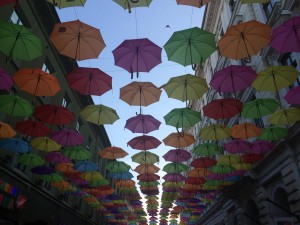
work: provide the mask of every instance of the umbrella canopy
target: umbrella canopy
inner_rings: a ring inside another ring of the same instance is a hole
[[[129,154],[121,148],[117,147],[107,147],[103,149],[98,151],[98,155],[102,157],[103,158],[110,159],[114,159],[123,158]]]
[[[15,136],[16,134],[16,133],[9,124],[1,122],[0,123],[0,138],[11,138]]]
[[[210,172],[207,168],[203,168],[203,167],[201,168],[195,168],[188,171],[187,174],[188,177],[205,177],[209,175],[210,173]]]
[[[157,148],[161,143],[158,139],[152,136],[144,135],[140,136],[139,136],[132,139],[127,143],[131,148],[139,150],[148,150]]]
[[[300,104],[300,86],[295,86],[297,87],[294,87],[288,91],[288,92],[284,97],[284,99],[288,102],[286,103],[293,104]]]
[[[180,64],[184,66],[201,63],[200,65],[215,51],[217,50],[215,40],[215,35],[211,33],[201,29],[197,27],[192,28],[175,32],[173,34],[164,46],[166,52],[168,57],[168,60],[173,61]]]
[[[113,109],[104,105],[100,104],[98,105],[89,105],[84,108],[80,113],[81,116],[87,121],[98,125],[107,124],[113,124],[117,119],[118,121],[119,117],[116,111]]]
[[[226,67],[221,70],[217,71],[213,76],[211,82],[210,80],[210,84],[216,91],[221,92],[226,92],[233,93],[241,91],[245,89],[250,86],[257,75],[255,71],[249,66],[248,66],[229,65],[231,66]]]
[[[276,145],[272,143],[267,141],[261,140],[256,140],[256,141],[252,143],[252,147],[251,149],[253,153],[260,154],[264,154],[268,152],[272,151],[275,146]]]
[[[132,117],[127,120],[126,121],[125,127],[134,133],[141,133],[146,134],[152,131],[157,130],[158,130],[161,123],[161,122],[154,118],[153,116],[149,115],[138,114],[137,116]]]
[[[213,124],[206,126],[200,130],[199,134],[200,138],[201,138],[206,141],[212,140],[216,140],[216,141],[224,139],[230,136],[230,128],[229,128],[224,125],[216,124]]]
[[[61,125],[69,124],[75,120],[75,114],[74,114],[64,107],[56,105],[53,105],[47,104],[45,105],[37,106],[35,109],[34,116],[41,121],[44,122],[52,124]]]
[[[268,26],[255,20],[250,20],[252,21],[243,22],[237,25],[233,25],[228,28],[226,32],[223,36],[218,42],[218,47],[221,55],[230,58],[237,60],[245,58],[249,58],[253,55],[257,54],[260,50],[270,42],[271,38],[271,27]]]
[[[23,141],[22,139],[16,138],[9,138],[7,139],[1,139],[0,142],[0,147],[10,152],[25,153],[29,152],[31,151],[31,147],[28,142]]]
[[[75,90],[84,95],[93,95],[100,96],[108,91],[112,89],[112,77],[97,68],[92,68],[78,67],[70,73],[68,74],[67,78],[69,86],[70,87]]]
[[[182,149],[172,149],[174,150],[169,150],[165,155],[164,153],[163,158],[167,161],[179,163],[177,162],[184,162],[192,158],[191,154],[187,151]]]
[[[216,99],[212,101],[203,107],[203,111],[204,115],[210,118],[212,118],[216,120],[219,119],[228,119],[238,114],[242,111],[242,103],[240,100],[232,98],[228,98],[224,99]]]
[[[84,6],[84,4],[85,4],[87,0],[71,0],[73,1],[65,0],[46,0],[51,3],[60,9],[62,8],[78,6]]]
[[[266,3],[270,1],[271,0],[241,0],[241,3],[244,4],[261,3]]]
[[[204,143],[196,146],[192,151],[195,155],[200,156],[207,156],[209,157],[214,156],[219,154],[223,151],[222,147],[221,147],[214,143]]]
[[[159,172],[160,168],[154,165],[140,164],[142,165],[139,165],[133,170],[139,174],[150,174]]]
[[[65,128],[59,131],[52,132],[51,137],[51,139],[55,141],[59,144],[63,146],[73,146],[82,144],[84,142],[84,138],[77,130],[67,129],[69,128]]]
[[[134,177],[133,176],[130,172],[126,171],[128,172],[116,173],[110,173],[110,177],[114,180],[128,180]]]
[[[59,174],[53,173],[54,174],[46,175],[41,175],[40,178],[41,179],[44,181],[52,183],[53,182],[59,182],[63,180],[63,176],[62,178]]]
[[[276,49],[279,53],[300,52],[300,16],[295,16],[285,21],[280,25],[274,29],[273,28],[272,35],[272,39],[270,45],[272,47]]]
[[[178,131],[178,128],[187,128],[192,127],[196,124],[201,121],[201,113],[197,111],[193,110],[189,108],[177,108],[172,110],[169,113],[163,117],[167,125],[174,126]]]
[[[181,76],[173,77],[164,85],[162,87],[166,92],[169,98],[172,98],[177,99],[182,101],[195,100],[200,99],[203,95],[206,91],[207,93],[208,87],[206,81],[204,78],[198,76],[194,76],[190,74],[186,74]]]
[[[269,117],[269,121],[271,124],[278,125],[286,125],[290,126],[296,122],[300,120],[300,109],[292,107],[291,108],[285,109],[281,109],[277,111],[272,115]]]
[[[33,137],[40,137],[47,136],[50,132],[50,130],[44,123],[29,119],[30,120],[22,121],[18,121],[16,124],[16,130],[20,132],[25,135]]]
[[[74,169],[81,172],[89,172],[98,170],[98,167],[94,162],[90,161],[79,161],[81,162],[77,162],[74,166]]]
[[[37,137],[33,139],[32,139],[30,143],[32,147],[36,149],[41,151],[48,152],[56,151],[60,150],[61,146],[56,142],[48,137]]]
[[[30,116],[33,112],[33,106],[26,100],[17,96],[11,95],[0,95],[0,112],[2,112],[12,116],[21,117],[26,117]]]
[[[140,181],[147,182],[151,182],[156,181],[160,179],[160,176],[156,174],[141,174],[137,176],[137,179]]]
[[[207,168],[213,166],[217,163],[215,159],[208,157],[201,157],[194,159],[190,164],[190,166],[197,168]]]
[[[42,45],[40,39],[31,33],[28,29],[21,25],[0,21],[0,51],[4,53],[7,57],[7,61],[13,58],[16,58],[28,61],[30,61],[42,55],[43,51]]]
[[[18,3],[18,0],[2,0],[0,4],[0,6],[2,6],[14,3],[14,4]]]
[[[149,7],[150,3],[151,5],[152,0],[112,0],[121,6],[122,8],[127,9],[128,9],[128,12],[131,13],[131,8],[140,7]]]
[[[86,160],[90,158],[92,154],[91,153],[91,152],[84,148],[79,146],[75,146],[73,147],[66,147],[63,153],[65,156],[71,159],[78,160]]]
[[[115,181],[115,185],[119,187],[135,187],[135,181],[131,180],[118,180],[120,181]]]
[[[185,176],[181,175],[183,174],[177,173],[169,173],[167,174],[162,177],[165,181],[180,182],[184,181],[186,180]]]
[[[125,162],[119,161],[111,161],[113,162],[108,162],[106,166],[106,169],[110,171],[110,172],[117,173],[122,173],[127,172],[131,169],[130,165],[126,164]]]
[[[189,134],[183,133],[180,134],[176,132],[170,134],[165,138],[163,140],[164,144],[168,146],[174,147],[176,148],[187,147],[194,143],[195,141],[195,140],[194,136]]]
[[[224,144],[224,148],[226,152],[233,154],[238,153],[243,153],[250,152],[252,149],[252,144],[250,142],[240,139],[236,139],[231,141],[230,141]]]
[[[1,67],[0,69],[0,90],[11,90],[13,85],[13,80]]]
[[[33,95],[34,96],[53,96],[61,90],[61,88],[58,79],[53,75],[45,72],[41,69],[38,68],[34,69],[25,68],[21,68],[14,74],[13,78],[17,86],[22,90]]]
[[[206,4],[210,2],[210,0],[176,0],[177,4],[180,5],[186,5],[200,8]]]
[[[39,155],[31,153],[27,153],[29,154],[25,154],[21,155],[18,159],[18,162],[23,165],[29,166],[30,167],[34,167],[39,166],[44,164],[45,162]]]
[[[241,123],[243,124],[238,124],[233,126],[231,130],[231,136],[234,138],[249,139],[247,138],[258,137],[262,132],[262,128],[260,128],[251,123]]]
[[[273,141],[277,141],[282,139],[288,135],[288,130],[286,128],[274,126],[272,126],[270,127],[264,128],[262,133],[261,134],[258,138],[260,140]]]
[[[278,102],[274,99],[256,99],[252,101],[250,101],[244,104],[243,109],[241,115],[245,118],[262,118],[262,117],[273,113],[279,106]]]
[[[59,52],[61,54],[69,57],[76,60],[82,60],[94,58],[98,58],[98,57],[101,52],[106,46],[102,37],[99,29],[97,29],[78,20],[74,20],[76,21],[72,21],[61,23],[57,23],[54,27],[52,32],[50,36],[51,41]]]
[[[123,68],[131,73],[131,78],[133,78],[133,73],[137,71],[137,78],[138,76],[138,72],[148,72],[157,65],[161,63],[161,56],[162,48],[158,46],[147,38],[140,39],[136,39],[126,40],[121,43],[117,48],[112,51],[116,65]],[[141,3],[141,0],[137,1]]]
[[[162,170],[166,172],[167,173],[177,173],[186,172],[189,168],[188,166],[182,163],[169,163],[165,165]]]
[[[31,172],[35,174],[42,175],[49,175],[55,173],[55,171],[52,167],[44,165],[38,165],[31,169]]]
[[[148,164],[146,165],[153,164],[159,162],[159,156],[153,153],[149,152],[145,152],[147,151],[143,152],[140,152],[131,156],[132,161],[137,163],[140,164]]]
[[[70,159],[66,157],[60,152],[50,152],[46,154],[44,158],[47,161],[51,163],[70,163],[71,161]]]
[[[56,165],[55,169],[58,171],[68,174],[72,173],[76,173],[76,171],[75,171],[73,166],[75,166],[71,163],[60,163]],[[48,154],[50,154],[49,152]],[[47,154],[46,155],[47,157]]]

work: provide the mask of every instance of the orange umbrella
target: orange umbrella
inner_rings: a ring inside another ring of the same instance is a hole
[[[11,138],[15,136],[16,134],[16,132],[12,129],[10,125],[2,122],[0,122],[0,138]]]
[[[203,177],[208,176],[211,172],[206,168],[197,168],[193,169],[189,171],[188,170],[187,176],[190,177]]]
[[[101,150],[99,150],[98,155],[102,157],[103,158],[110,159],[114,159],[123,158],[129,154],[121,148],[117,147],[108,147],[106,148],[105,148]]]
[[[250,21],[241,23],[237,25],[230,26],[224,35],[218,42],[218,47],[221,55],[230,58],[237,60],[245,58],[249,58],[248,63],[251,56],[256,54],[265,46],[270,42],[271,38],[271,27],[265,24],[259,22],[255,20]]]
[[[56,48],[61,54],[77,60],[82,60],[94,58],[98,58],[98,57],[101,52],[106,46],[100,32],[100,30],[84,23],[78,20],[74,20],[76,21],[72,21],[61,23],[55,24],[54,28],[50,36],[50,39]]]
[[[115,183],[116,186],[123,187],[135,187],[135,182],[132,180],[116,180]]]
[[[15,82],[20,89],[33,95],[34,96],[53,96],[58,92],[62,89],[61,88],[57,78],[53,75],[45,72],[42,70],[38,68],[34,69],[24,68],[19,70],[14,74],[13,78]]]
[[[206,4],[210,2],[210,0],[177,0],[177,4],[180,5],[187,5],[200,8],[201,7]]]
[[[169,134],[165,139],[164,137],[163,141],[165,145],[177,148],[187,147],[194,143],[195,141],[194,136],[190,135],[191,134],[181,133],[177,133],[176,132]]]
[[[242,124],[238,124],[232,127],[231,132],[231,136],[234,138],[239,138],[246,139],[259,136],[262,133],[263,129],[258,127],[251,123],[244,123]]]
[[[56,170],[57,170],[64,173],[74,173],[78,171],[75,171],[73,165],[74,167],[73,163],[61,163],[56,165]]]
[[[160,168],[154,165],[140,164],[142,165],[139,165],[133,170],[139,174],[151,174],[159,172]]]

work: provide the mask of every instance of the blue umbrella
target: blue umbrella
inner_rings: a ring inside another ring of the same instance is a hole
[[[120,180],[128,180],[134,177],[133,176],[130,172],[126,172],[124,173],[110,173],[110,177],[113,179]]]
[[[30,151],[31,151],[31,147],[28,142],[25,141],[19,138],[11,138],[7,139],[4,139],[0,140],[0,148],[2,148],[6,150],[11,152],[26,153]]]
[[[98,166],[93,162],[89,161],[81,161],[77,163],[76,163],[74,167],[76,171],[77,170],[81,172],[89,172],[96,171],[98,170]]]

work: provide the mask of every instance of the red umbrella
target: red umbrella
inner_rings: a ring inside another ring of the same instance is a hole
[[[32,120],[28,120],[26,121],[18,121],[16,124],[16,130],[20,132],[25,135],[35,137],[41,137],[46,136],[50,133],[50,129],[44,124],[41,122],[36,121]]]
[[[187,184],[201,184],[205,183],[206,179],[205,181],[205,178],[201,177],[187,177],[186,181],[184,182]]]
[[[46,105],[39,106],[35,108],[34,116],[38,119],[42,121],[42,122],[46,122],[51,124],[62,125],[68,124],[74,121],[75,117],[75,115],[67,109],[66,108],[61,106],[53,105],[46,104]]]
[[[203,111],[204,115],[210,118],[216,119],[228,119],[238,114],[242,111],[242,103],[240,100],[232,98],[229,98],[225,99],[217,99],[212,101],[203,107]]]
[[[80,67],[75,69],[75,70],[68,74],[67,78],[69,86],[74,89],[80,93],[84,95],[93,95],[100,96],[106,92],[112,89],[112,77],[97,68],[88,68]]]
[[[225,145],[224,143],[224,148],[227,152],[232,154],[239,153],[243,153],[250,152],[251,150],[252,144],[250,142],[240,139],[235,139],[235,140],[228,142]]]
[[[182,149],[172,149],[174,150],[169,150],[164,156],[163,154],[163,158],[167,161],[176,162],[184,162],[192,158],[191,154],[187,151]]]
[[[62,130],[53,132],[51,135],[51,139],[55,140],[57,143],[63,146],[73,146],[82,144],[84,142],[84,138],[83,137],[80,133],[75,130],[65,128]]]
[[[217,161],[215,159],[207,157],[199,157],[201,158],[197,158],[193,160],[190,164],[190,166],[197,168],[205,168],[210,167],[216,165]]]
[[[1,0],[0,2],[0,6],[2,6],[14,3],[15,4],[19,3],[18,2],[18,0]]]
[[[263,160],[263,156],[259,154],[253,153],[249,154],[251,153],[242,155],[242,158],[243,162],[251,164],[255,163],[261,160],[262,158]]]
[[[156,181],[160,179],[160,176],[156,174],[141,174],[137,176],[137,179],[144,182],[151,182]]]
[[[156,148],[161,144],[161,141],[160,141],[156,138],[152,136],[144,135],[140,136],[139,136],[132,139],[127,143],[131,148],[139,150],[148,150]]]
[[[139,115],[129,118],[126,122],[125,127],[134,133],[142,133],[146,134],[152,131],[157,130],[158,130],[161,123],[161,122],[156,119],[152,116],[151,115],[147,115],[139,114]]]

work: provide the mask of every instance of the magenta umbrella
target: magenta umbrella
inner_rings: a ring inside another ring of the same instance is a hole
[[[156,119],[152,116],[151,115],[147,115],[139,114],[139,115],[129,118],[126,122],[125,127],[134,133],[141,133],[146,134],[152,131],[157,130],[158,130],[161,123],[161,122]]]
[[[214,73],[214,74],[210,84],[216,91],[221,92],[225,92],[234,93],[245,89],[250,86],[257,75],[255,71],[249,66],[242,66],[232,65]]]
[[[140,39],[136,39],[126,40],[121,43],[117,48],[112,51],[115,61],[115,65],[121,67],[131,73],[131,78],[133,78],[133,73],[137,71],[137,78],[138,76],[138,72],[148,72],[157,65],[161,63],[161,56],[162,48],[158,46],[147,38]]]
[[[80,67],[75,69],[75,70],[68,74],[67,78],[69,86],[80,93],[84,95],[93,95],[100,96],[106,92],[112,89],[112,77],[97,68],[88,68]]]
[[[160,141],[156,138],[152,136],[144,135],[140,136],[139,136],[132,139],[127,143],[131,148],[139,150],[148,150],[156,148],[161,144],[161,141]]]
[[[275,146],[275,144],[267,141],[261,140],[256,140],[256,141],[252,143],[252,152],[255,153],[260,154],[264,154],[273,150]]]
[[[288,91],[288,92],[284,97],[284,99],[288,102],[286,103],[293,104],[300,104],[300,86],[295,86],[297,87],[294,87]]]
[[[1,68],[0,69],[0,90],[11,90],[13,85],[13,81],[11,77]]]
[[[49,162],[52,163],[71,163],[71,161],[68,157],[64,156],[61,152],[50,152],[46,154],[44,159]]]
[[[52,132],[51,137],[51,138],[59,144],[63,146],[74,146],[82,144],[84,142],[84,138],[80,133],[75,130],[65,128],[59,131]]]
[[[232,154],[239,153],[243,153],[250,152],[251,150],[252,144],[250,142],[240,139],[234,139],[233,141],[227,142],[224,146],[225,151]]]
[[[175,162],[184,162],[192,158],[191,154],[187,151],[182,149],[172,149],[174,150],[169,150],[165,155],[164,153],[163,157],[166,161]]]
[[[140,181],[147,182],[151,182],[156,181],[160,179],[160,176],[156,174],[141,174],[137,176],[137,179]]]
[[[272,31],[270,46],[277,50],[280,53],[296,52],[300,52],[300,16],[296,16],[298,17],[293,17],[288,20],[284,22]]]
[[[167,174],[162,177],[165,181],[172,182],[181,182],[186,180],[186,177],[179,173],[169,173]]]

